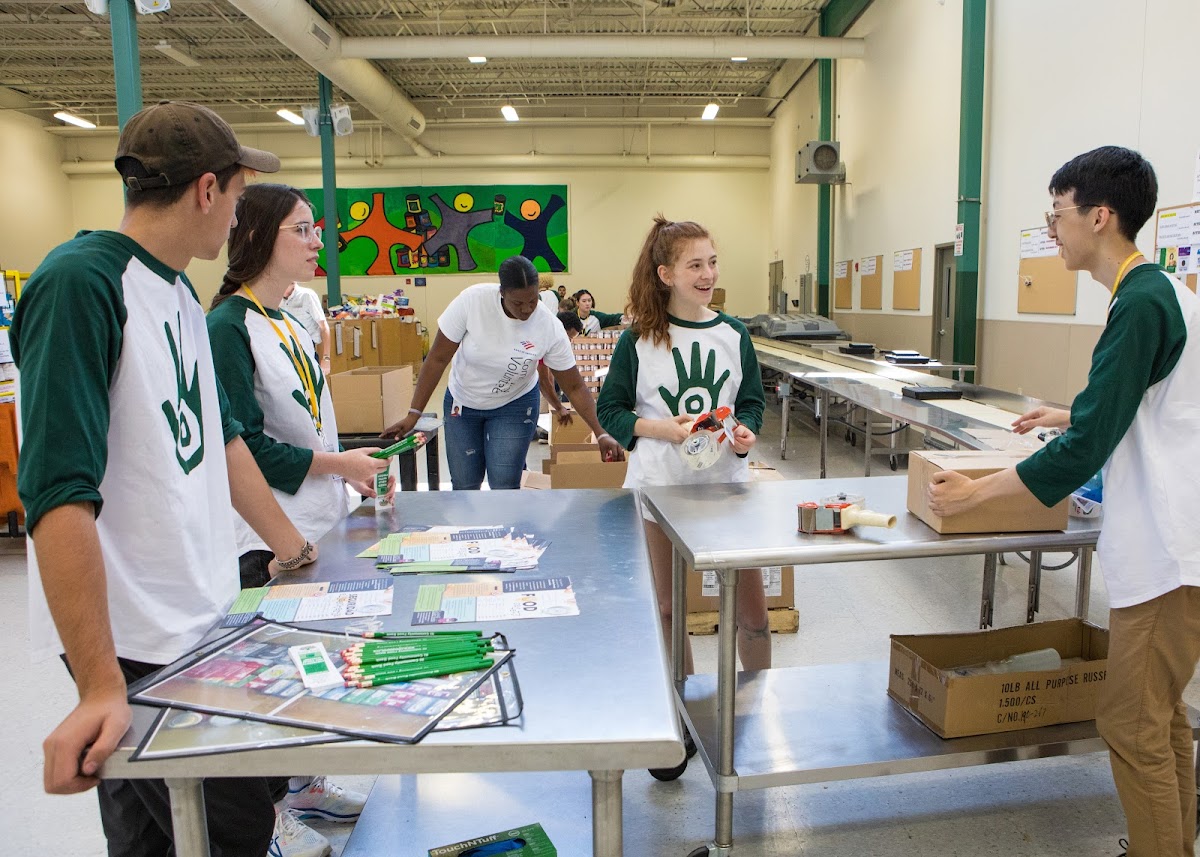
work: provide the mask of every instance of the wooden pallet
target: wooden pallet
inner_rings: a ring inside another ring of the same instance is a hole
[[[776,608],[768,611],[770,631],[774,633],[797,633],[799,624],[798,610],[790,608]],[[717,633],[719,622],[719,613],[715,611],[687,613],[687,629],[690,634],[697,635],[711,635]]]

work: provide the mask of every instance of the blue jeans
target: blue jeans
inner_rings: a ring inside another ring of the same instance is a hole
[[[534,437],[539,409],[539,393],[536,385],[530,392],[507,404],[491,410],[480,410],[459,405],[459,415],[452,415],[453,400],[449,390],[445,395],[443,412],[446,416],[443,430],[446,444],[446,451],[454,490],[479,490],[486,473],[490,489],[518,489],[529,446]]]

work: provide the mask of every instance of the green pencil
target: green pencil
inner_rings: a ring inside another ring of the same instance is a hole
[[[464,658],[439,662],[434,664],[417,666],[406,668],[393,668],[388,670],[362,674],[353,678],[346,678],[346,684],[361,687],[370,687],[384,684],[401,683],[491,667],[493,663],[489,658]]]

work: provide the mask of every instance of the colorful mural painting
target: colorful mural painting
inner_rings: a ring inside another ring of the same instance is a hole
[[[567,185],[453,185],[434,187],[353,188],[337,190],[339,263],[342,276],[495,272],[503,260],[518,253],[530,259],[540,271],[563,272],[569,270]],[[322,210],[322,190],[309,188],[306,192],[319,216]],[[319,276],[324,274],[325,251],[321,251]],[[323,216],[316,222],[328,233]]]

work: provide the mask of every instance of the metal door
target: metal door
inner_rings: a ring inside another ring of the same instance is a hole
[[[956,260],[953,253],[954,249],[952,244],[935,247],[935,283],[933,309],[932,354],[937,360],[944,362],[952,362],[954,350],[954,327]]]

